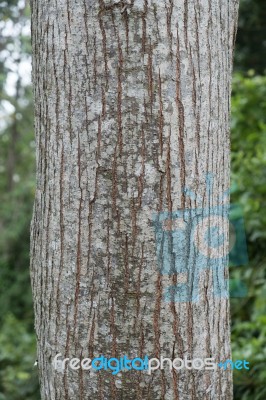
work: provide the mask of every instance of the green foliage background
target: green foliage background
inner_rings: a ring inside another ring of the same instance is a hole
[[[266,273],[265,269],[266,261],[266,215],[265,211],[266,203],[266,77],[256,75],[251,70],[246,76],[236,73],[233,80],[232,109],[232,201],[240,203],[243,207],[248,244],[249,266],[232,267],[231,276],[244,280],[248,288],[248,296],[243,299],[231,299],[232,327],[232,346],[234,359],[244,359],[249,360],[252,368],[245,374],[242,370],[235,374],[235,399],[244,400],[248,399],[259,400],[266,400]]]
[[[33,117],[33,109],[31,87],[23,81],[23,74],[19,73],[18,67],[23,60],[30,60],[30,36],[21,28],[29,23],[29,10],[22,1],[10,0],[0,2],[0,229],[0,327],[0,400],[39,400],[37,369],[33,366],[36,356],[32,305],[29,272],[29,229],[34,195],[35,175]],[[240,12],[240,25],[236,48],[235,67],[232,98],[232,203],[239,203],[243,206],[248,244],[249,260],[248,266],[231,267],[231,277],[245,282],[248,288],[248,295],[244,299],[231,299],[233,359],[247,359],[251,366],[250,371],[234,371],[234,391],[236,400],[266,400],[266,394],[266,249],[266,79],[264,75],[266,54],[266,34],[265,30],[266,12],[265,0],[242,0]],[[14,94],[10,94],[8,77],[14,72],[18,74],[14,85]],[[10,33],[5,33],[5,27],[12,23]]]

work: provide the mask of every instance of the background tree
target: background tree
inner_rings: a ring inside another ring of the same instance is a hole
[[[34,163],[34,152],[33,115],[32,96],[30,84],[30,31],[29,8],[25,9],[25,3],[14,0],[0,3],[0,205],[0,290],[0,302],[1,306],[0,317],[0,400],[6,400],[39,399],[37,372],[33,370],[33,361],[36,356],[35,341],[33,333],[33,316],[29,272],[29,230],[35,184]]]
[[[240,10],[238,34],[236,46],[236,51],[235,64],[235,68],[244,72],[250,69],[254,70],[257,74],[265,74],[266,43],[265,39],[266,35],[265,21],[266,19],[266,4],[265,0],[240,0]]]
[[[166,302],[163,293],[169,285],[177,284],[176,272],[165,276],[158,272],[152,214],[166,211],[170,214],[179,208],[213,207],[229,186],[229,109],[232,57],[237,21],[237,1],[192,2],[154,1],[123,2],[88,1],[78,5],[73,0],[66,3],[32,2],[33,76],[35,100],[37,163],[37,184],[32,229],[31,252],[31,271],[35,311],[42,399],[85,398],[96,392],[99,398],[202,398],[232,398],[231,373],[221,369],[195,374],[189,371],[166,373],[158,371],[151,377],[141,373],[124,374],[120,379],[102,370],[101,374],[54,371],[50,362],[58,352],[67,357],[101,355],[117,357],[126,354],[131,357],[146,354],[157,356],[200,358],[213,357],[218,360],[230,358],[230,332],[228,300],[213,296],[213,282],[219,278],[218,268],[201,275],[203,291],[198,302]],[[209,172],[216,176],[212,193],[203,185]],[[195,199],[187,199],[184,194],[185,187],[192,187],[196,193]],[[194,269],[198,262],[197,255],[192,255]],[[191,287],[199,284],[196,272]],[[185,250],[191,244],[187,239]]]

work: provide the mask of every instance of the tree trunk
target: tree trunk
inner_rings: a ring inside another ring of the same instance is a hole
[[[127,371],[117,375],[105,370],[97,371],[53,368],[52,361],[59,352],[63,358],[108,357],[161,357],[188,359],[213,357],[216,362],[231,358],[228,290],[226,282],[227,268],[216,260],[226,260],[226,246],[218,247],[218,255],[212,256],[209,242],[202,246],[200,235],[206,227],[202,221],[221,220],[214,211],[217,204],[223,205],[222,219],[226,221],[228,198],[222,196],[229,187],[230,165],[229,111],[232,58],[237,19],[238,0],[131,0],[32,1],[33,78],[35,99],[35,123],[37,147],[37,187],[31,231],[31,271],[42,400],[87,399],[200,399],[232,399],[232,379],[230,370],[157,369],[150,375],[145,371]],[[193,231],[192,226],[196,219],[198,229]],[[227,243],[228,226],[224,228]],[[196,244],[192,252],[193,237]]]

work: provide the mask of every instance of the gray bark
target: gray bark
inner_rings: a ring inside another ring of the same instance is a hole
[[[118,377],[107,371],[55,370],[52,365],[53,357],[60,352],[65,357],[96,357],[102,354],[107,357],[138,356],[197,358],[213,357],[218,361],[230,358],[229,300],[212,294],[214,272],[207,269],[200,275],[200,301],[167,302],[164,296],[165,290],[178,282],[178,273],[161,274],[158,264],[153,217],[163,212],[171,213],[179,210],[212,207],[229,187],[229,156],[230,150],[229,127],[230,92],[233,49],[237,19],[238,0],[134,0],[130,2],[95,0],[74,1],[32,0],[33,77],[35,101],[35,124],[37,148],[37,187],[31,231],[31,271],[42,400],[99,399],[211,399],[232,400],[232,379],[230,370],[200,371],[191,370],[171,371],[157,370],[150,376],[143,372],[129,371]],[[213,190],[209,199],[204,178],[211,172],[215,178]],[[185,195],[184,189],[189,187],[197,193],[192,199]]]

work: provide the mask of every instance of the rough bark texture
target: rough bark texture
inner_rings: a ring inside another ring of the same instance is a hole
[[[58,352],[67,357],[128,356],[133,358],[139,356],[204,358],[212,356],[218,361],[230,358],[230,336],[229,301],[213,296],[211,273],[202,273],[200,302],[166,302],[163,294],[166,288],[177,282],[177,274],[162,275],[158,267],[154,229],[152,222],[154,213],[215,205],[219,196],[229,187],[229,118],[232,57],[237,17],[238,0],[143,0],[124,1],[104,0],[41,0],[32,0],[33,78],[35,96],[37,156],[37,186],[31,233],[31,272],[35,311],[42,400],[111,399],[182,399],[219,399],[230,400],[232,396],[231,370],[201,371],[156,371],[150,376],[143,372],[124,372],[118,377],[108,372],[75,371],[70,369],[60,372],[51,367],[53,358]],[[215,176],[214,189],[209,200],[204,182],[207,172]],[[197,194],[192,199],[184,195],[184,187],[191,187]]]

